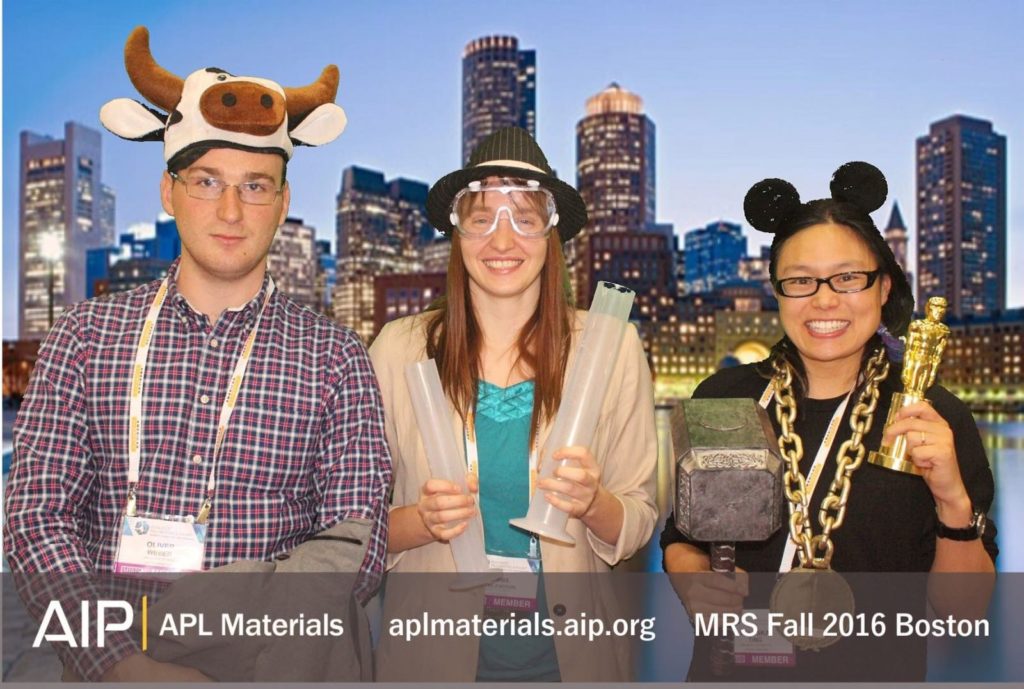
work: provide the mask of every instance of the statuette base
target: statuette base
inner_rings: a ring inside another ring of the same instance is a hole
[[[923,476],[923,471],[907,459],[887,454],[881,451],[871,451],[868,457],[868,461],[872,464],[896,471],[919,476]]]

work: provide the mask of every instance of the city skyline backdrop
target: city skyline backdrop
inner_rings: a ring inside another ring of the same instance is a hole
[[[65,3],[58,14],[47,4],[8,1],[3,8],[4,339],[17,337],[18,136],[22,129],[61,138],[66,119],[100,130],[97,114],[101,104],[115,97],[138,97],[123,70],[123,41],[134,25],[148,25],[155,59],[181,76],[204,65],[271,78],[293,86],[313,80],[325,63],[336,62],[343,73],[337,102],[348,111],[349,127],[338,141],[322,149],[300,149],[288,172],[294,196],[290,213],[316,228],[319,238],[335,238],[335,201],[344,167],[356,165],[428,183],[461,165],[461,54],[468,41],[491,33],[517,36],[520,48],[537,51],[537,139],[562,179],[575,183],[575,123],[585,115],[585,100],[614,81],[640,96],[657,129],[658,221],[672,223],[679,235],[718,219],[742,223],[753,253],[771,237],[749,230],[742,215],[742,197],[753,182],[770,175],[793,181],[804,199],[825,196],[832,171],[848,159],[863,159],[877,164],[889,178],[890,197],[874,218],[884,228],[893,201],[898,201],[911,233],[911,266],[916,226],[914,195],[914,143],[933,121],[958,113],[988,119],[1009,140],[1008,307],[1024,303],[1024,283],[1011,268],[1024,262],[1024,204],[1014,188],[1023,166],[1017,151],[1024,111],[1024,79],[1010,68],[1023,56],[1012,27],[1024,25],[1024,9],[1010,2],[985,5],[986,15],[949,3],[920,3],[894,8],[872,3],[824,8],[800,2],[774,8],[738,2],[719,8],[690,8],[656,2],[626,13],[615,4],[525,2],[484,17],[479,6],[456,2],[327,7],[313,2],[251,6],[253,17],[237,22],[238,11],[190,3],[138,8],[127,3]],[[117,233],[138,222],[153,222],[159,210],[157,183],[163,165],[160,145],[125,142],[103,131],[103,181],[117,192]],[[302,51],[294,51],[296,28],[277,51],[257,48],[281,39],[272,32],[277,26],[303,27]]]

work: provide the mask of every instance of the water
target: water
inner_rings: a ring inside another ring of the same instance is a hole
[[[990,516],[997,526],[1000,551],[997,563],[997,570],[1008,572],[1024,572],[1024,535],[1016,526],[1024,522],[1024,502],[1021,497],[1024,486],[1024,417],[1011,418],[1004,416],[994,418],[979,418],[979,427],[995,480],[995,498]]]

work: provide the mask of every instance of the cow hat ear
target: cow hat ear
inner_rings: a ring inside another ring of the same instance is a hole
[[[318,146],[328,143],[338,137],[343,131],[347,123],[347,119],[344,110],[339,106],[333,103],[326,103],[317,107],[304,117],[298,125],[289,132],[292,141],[297,145]]]
[[[100,119],[103,126],[119,137],[135,141],[158,141],[163,140],[167,116],[156,110],[152,109],[137,101],[127,98],[120,98],[109,101],[100,109]]]

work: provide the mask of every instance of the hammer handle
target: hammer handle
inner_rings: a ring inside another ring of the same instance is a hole
[[[733,639],[730,634],[725,636],[713,639],[711,653],[711,666],[712,674],[717,677],[725,677],[732,674],[734,666],[734,650]],[[712,571],[732,575],[735,571],[735,543],[712,543],[710,550],[710,566]]]
[[[710,551],[710,567],[713,572],[728,573],[733,573],[735,570],[735,543],[712,543]]]

